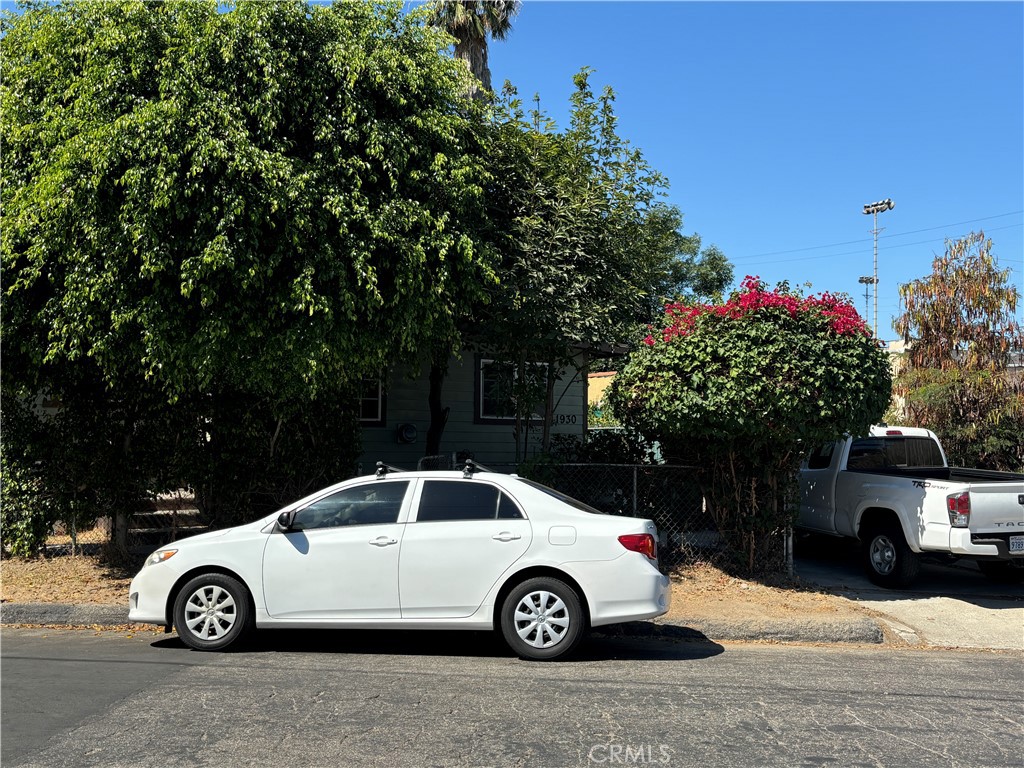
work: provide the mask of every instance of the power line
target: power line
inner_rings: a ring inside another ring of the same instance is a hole
[[[870,238],[863,238],[855,240],[847,241],[831,244],[813,246],[742,256],[730,260],[735,261],[792,253],[796,253],[855,244],[870,242]],[[968,224],[1016,215],[1024,213],[1024,211],[1014,211],[1007,213],[954,223],[900,233],[895,233],[881,236],[886,239],[901,236]]]
[[[744,267],[768,264],[777,264],[833,258],[849,255],[859,255],[864,252],[861,250],[834,253],[780,260],[774,259],[766,261],[754,262],[750,262],[743,265]],[[939,242],[940,240],[936,238],[926,240],[887,246],[887,251],[902,248],[931,243]],[[1000,231],[1006,229],[1022,227],[1024,224],[1016,224],[1000,227],[995,227],[985,231],[989,232]],[[869,238],[864,240],[854,242],[871,242]],[[800,250],[812,250],[810,249],[797,249]],[[920,231],[928,231],[926,230],[917,230]]]

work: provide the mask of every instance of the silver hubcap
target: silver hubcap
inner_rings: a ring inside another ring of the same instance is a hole
[[[230,632],[237,618],[237,612],[234,599],[228,591],[219,586],[213,585],[199,588],[188,599],[184,608],[186,626],[192,634],[204,640],[213,640],[222,638]]]
[[[888,575],[895,569],[896,551],[894,545],[888,536],[881,535],[873,538],[870,548],[870,557],[873,568],[881,575]]]
[[[517,633],[524,642],[535,648],[548,648],[560,643],[570,628],[570,618],[567,606],[558,595],[545,591],[536,591],[524,596],[515,609],[514,620]]]

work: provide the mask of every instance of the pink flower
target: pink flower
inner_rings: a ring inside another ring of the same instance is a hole
[[[741,290],[722,305],[688,305],[676,303],[665,306],[666,319],[670,322],[661,334],[665,343],[678,336],[685,336],[691,331],[701,316],[708,315],[737,320],[765,309],[781,309],[793,317],[801,313],[818,313],[829,319],[832,330],[839,335],[870,335],[865,323],[860,317],[853,305],[827,292],[802,299],[790,294],[768,291],[758,276],[747,276],[741,283]],[[649,347],[654,345],[654,335],[649,335],[643,340]]]

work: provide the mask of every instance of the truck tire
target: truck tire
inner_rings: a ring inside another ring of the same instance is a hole
[[[916,578],[919,568],[919,557],[908,545],[901,528],[896,524],[877,524],[867,529],[863,535],[862,561],[868,577],[873,583],[886,588],[900,588],[909,586]]]

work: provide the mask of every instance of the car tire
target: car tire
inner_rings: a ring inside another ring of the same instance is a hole
[[[893,523],[869,528],[863,537],[862,560],[867,576],[873,583],[886,588],[899,588],[909,586],[915,579],[918,573],[920,564],[918,555],[908,545],[901,528]]]
[[[980,560],[976,562],[980,571],[989,579],[995,582],[1005,584],[1020,583],[1024,582],[1024,562],[996,561],[988,561]]]
[[[254,626],[254,618],[249,591],[241,582],[230,576],[219,573],[208,573],[193,578],[182,587],[175,600],[173,614],[175,628],[180,639],[191,648],[202,651],[215,651],[222,650],[236,643],[248,634]]]
[[[564,656],[574,650],[585,634],[585,619],[579,597],[573,588],[558,579],[539,576],[519,584],[505,597],[501,613],[501,630],[506,643],[521,658],[528,660],[553,660]]]

